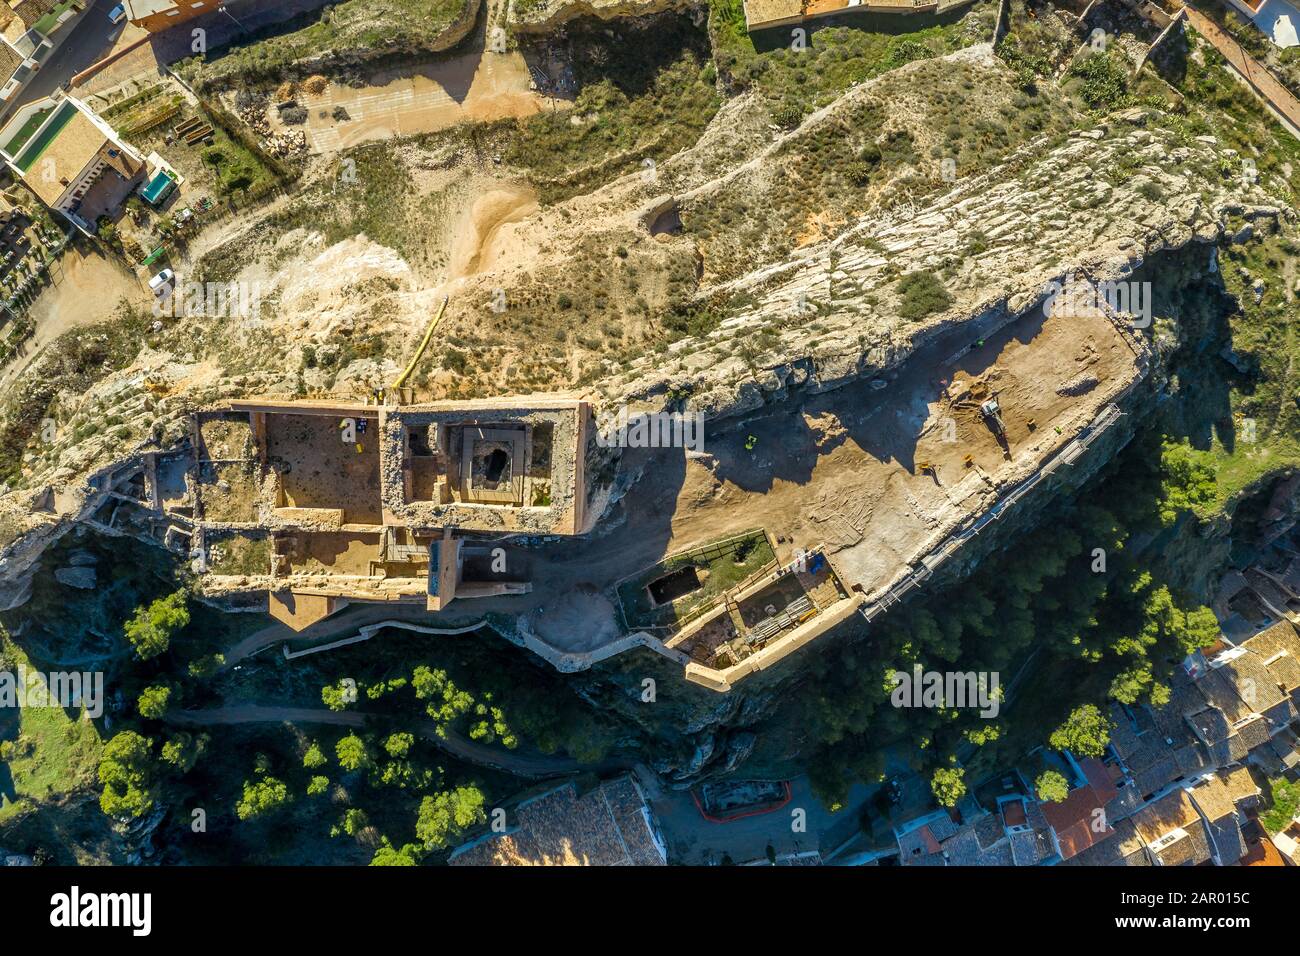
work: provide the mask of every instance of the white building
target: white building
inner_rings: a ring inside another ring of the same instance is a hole
[[[1300,38],[1297,33],[1300,28],[1300,11],[1287,0],[1252,0],[1229,0],[1232,6],[1249,20],[1277,46],[1284,48],[1300,45]]]
[[[80,100],[61,94],[22,106],[0,131],[0,155],[13,171],[49,208],[62,214],[85,234],[94,234],[99,215],[112,215],[127,197],[146,167],[143,157],[118,137],[113,129]]]

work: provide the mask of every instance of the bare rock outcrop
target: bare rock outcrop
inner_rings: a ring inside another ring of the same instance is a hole
[[[985,333],[1041,304],[1052,286],[1079,272],[1097,281],[1124,279],[1154,252],[1223,237],[1231,217],[1255,220],[1257,229],[1284,214],[1262,190],[1212,175],[1224,153],[1212,144],[1179,145],[1172,134],[1144,128],[1147,115],[1138,110],[1097,128],[1101,137],[1075,136],[1042,154],[1042,142],[1024,148],[1006,164],[961,184],[922,208],[901,206],[853,225],[833,239],[805,246],[783,261],[754,270],[725,287],[747,304],[708,335],[676,341],[662,354],[645,357],[599,385],[604,401],[658,411],[687,394],[690,407],[712,418],[747,413],[798,388],[821,392],[863,377],[884,376],[920,346],[955,323],[973,322]],[[916,319],[905,318],[898,280],[915,272],[936,275],[950,300],[948,305]],[[1136,157],[1142,177],[1119,170]]]
[[[513,31],[522,34],[549,34],[564,24],[576,19],[589,17],[605,20],[648,16],[671,11],[683,11],[695,8],[704,9],[698,0],[511,0],[510,20]]]

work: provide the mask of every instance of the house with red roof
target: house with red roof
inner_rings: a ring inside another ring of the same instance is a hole
[[[1079,769],[1082,781],[1071,790],[1065,800],[1058,803],[1046,802],[1041,804],[1042,814],[1050,828],[1054,848],[1062,861],[1066,861],[1111,836],[1115,832],[1106,812],[1106,807],[1119,793],[1109,769],[1100,760],[1088,758],[1080,761],[1070,761]]]

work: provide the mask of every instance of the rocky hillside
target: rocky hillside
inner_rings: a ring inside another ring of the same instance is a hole
[[[693,8],[704,9],[701,4],[692,0],[511,0],[509,16],[512,31],[518,34],[550,35],[565,23],[581,18],[592,17],[602,20],[610,20],[653,15],[667,11],[681,11]]]
[[[328,71],[335,72],[364,65],[383,57],[404,54],[415,55],[445,51],[459,44],[473,29],[484,0],[344,0],[302,20],[273,27],[261,40],[229,49],[217,49],[205,60],[192,60],[182,69],[191,81],[210,89],[236,88],[247,82],[280,81]]]
[[[452,257],[465,265],[436,281],[364,236],[329,246],[311,227],[277,230],[277,208],[224,234],[224,249],[256,248],[258,261],[224,276],[265,285],[263,312],[250,320],[132,317],[100,333],[102,344],[55,347],[24,374],[5,412],[3,431],[11,491],[0,500],[8,604],[21,597],[23,573],[46,542],[99,505],[108,488],[87,488],[88,479],[145,448],[166,447],[182,434],[182,415],[196,404],[253,393],[362,395],[389,382],[400,360],[412,351],[442,294],[452,298],[442,327],[447,363],[461,341],[498,342],[485,389],[586,392],[602,403],[688,404],[713,416],[740,415],[801,385],[820,390],[889,371],[938,328],[983,316],[1013,314],[1035,305],[1048,282],[1080,268],[1099,278],[1126,275],[1153,250],[1219,238],[1233,216],[1265,228],[1282,213],[1259,188],[1218,172],[1235,154],[1210,137],[1178,136],[1154,110],[1134,109],[1103,123],[1083,120],[1049,83],[1030,96],[986,44],[902,67],[859,85],[787,130],[774,122],[762,98],[748,93],[726,104],[693,148],[591,192],[542,208],[506,202],[500,216],[475,216],[449,232],[474,236],[475,248]],[[396,158],[436,185],[473,160],[468,149],[444,144],[407,145]],[[518,379],[509,369],[544,365],[551,377]]]

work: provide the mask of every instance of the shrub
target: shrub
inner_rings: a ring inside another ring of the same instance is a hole
[[[899,313],[902,317],[912,321],[917,321],[933,314],[944,311],[952,304],[953,298],[947,291],[939,277],[929,270],[921,270],[906,274],[899,280],[896,289],[900,297]]]
[[[1272,806],[1268,812],[1262,815],[1261,822],[1270,834],[1276,834],[1288,827],[1300,808],[1300,783],[1295,783],[1280,779],[1270,781]]]
[[[803,112],[799,106],[791,103],[784,103],[773,111],[772,116],[773,122],[785,129],[791,129],[798,126],[802,122]]]

